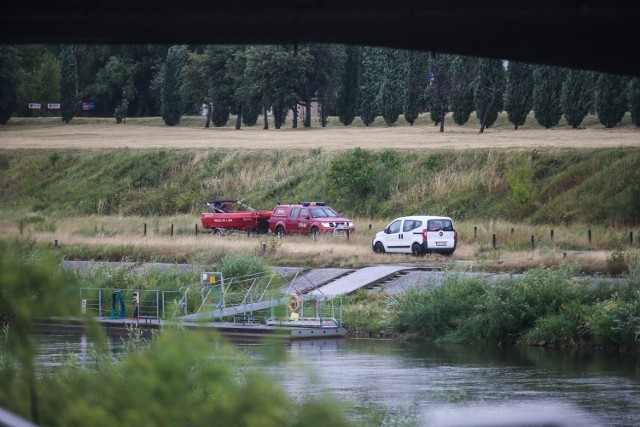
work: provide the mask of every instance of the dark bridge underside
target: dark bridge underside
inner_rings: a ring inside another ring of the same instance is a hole
[[[508,59],[636,75],[640,75],[638,60],[640,33],[640,3],[636,0],[481,0],[474,1],[388,0],[228,0],[224,2],[213,0],[72,0],[32,0],[9,3],[0,14],[0,44],[24,43],[201,44],[333,43],[374,45]]]

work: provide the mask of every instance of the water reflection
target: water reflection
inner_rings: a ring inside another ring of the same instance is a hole
[[[338,401],[348,403],[354,415],[373,405],[397,413],[414,412],[423,425],[435,424],[444,412],[458,413],[473,404],[477,413],[508,408],[514,413],[559,411],[586,426],[640,426],[640,371],[638,359],[635,355],[577,351],[561,349],[478,347],[416,344],[385,341],[341,339],[295,341],[285,345],[284,352],[290,357],[282,359],[272,356],[283,350],[271,348],[282,344],[238,344],[238,348],[252,359],[255,368],[273,377],[294,400],[329,394]],[[42,336],[37,364],[47,369],[61,365],[70,356],[82,361],[90,357],[91,345],[84,337],[64,336]],[[122,340],[115,338],[109,344],[116,355],[122,348]]]

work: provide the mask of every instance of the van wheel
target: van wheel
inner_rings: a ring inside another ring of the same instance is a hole
[[[385,253],[385,249],[383,244],[381,243],[383,242],[377,242],[374,247],[374,252],[377,253],[383,254]]]
[[[280,238],[284,236],[285,235],[285,231],[283,227],[282,226],[278,226],[276,229],[276,236]]]
[[[413,243],[411,249],[413,256],[414,256],[418,257],[423,255],[423,253],[421,245],[417,243]]]

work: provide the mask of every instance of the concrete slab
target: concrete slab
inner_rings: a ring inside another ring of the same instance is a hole
[[[366,285],[394,274],[399,271],[407,269],[407,266],[388,265],[380,266],[365,267],[357,270],[345,276],[339,278],[324,286],[310,292],[310,294],[317,295],[332,296],[348,294],[357,290]]]

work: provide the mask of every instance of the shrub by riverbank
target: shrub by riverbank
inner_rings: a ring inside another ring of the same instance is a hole
[[[577,347],[615,348],[623,351],[640,349],[640,271],[636,266],[632,271],[626,284],[615,284],[604,282],[594,286],[590,279],[576,279],[576,269],[567,264],[552,269],[536,269],[526,272],[522,278],[501,280],[489,285],[480,280],[453,275],[448,276],[440,286],[429,286],[424,290],[412,290],[390,298],[387,307],[391,314],[391,323],[396,331],[410,338],[468,344],[481,343],[566,346]]]

